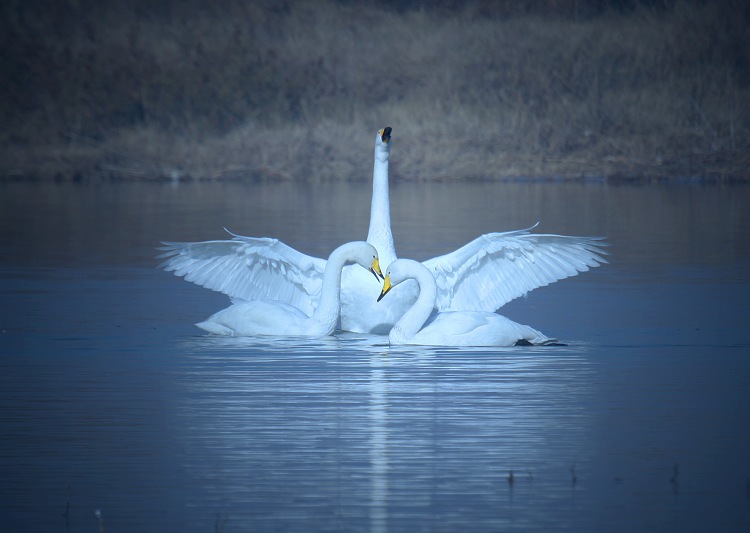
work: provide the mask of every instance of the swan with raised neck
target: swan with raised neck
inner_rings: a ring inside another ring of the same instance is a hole
[[[396,257],[395,247],[391,227],[389,187],[389,163],[392,127],[387,127],[378,131],[374,151],[374,160],[372,192],[370,218],[367,242],[375,246],[381,256],[381,264],[385,269]]]
[[[456,250],[427,260],[423,263],[434,275],[438,285],[435,307],[441,311],[479,310],[492,313],[512,300],[534,289],[577,274],[606,262],[606,243],[600,238],[530,233],[535,226],[527,229],[483,234]],[[232,239],[197,242],[164,242],[162,267],[189,281],[238,299],[251,300],[275,299],[284,301],[311,315],[319,299],[326,260],[299,252],[277,239],[250,237],[232,234]],[[358,268],[348,266],[343,271],[341,298],[341,328],[349,331],[386,334],[416,299],[417,282],[407,282],[382,305],[376,306],[372,293],[381,287]],[[389,161],[392,129],[388,127],[377,131],[376,139],[368,242],[377,248],[384,270],[396,259],[391,223],[389,180]]]

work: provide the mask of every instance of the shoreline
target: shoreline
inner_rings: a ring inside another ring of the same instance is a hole
[[[228,163],[219,155],[213,160],[208,153],[198,165],[182,165],[154,159],[145,153],[140,156],[114,156],[110,150],[92,148],[82,149],[43,148],[35,147],[25,151],[16,149],[3,154],[4,168],[0,168],[0,183],[15,182],[78,182],[143,181],[198,182],[243,181],[252,182],[289,181],[309,184],[342,181],[371,181],[371,160],[356,161],[342,154],[339,161],[342,172],[331,172],[337,161],[319,162],[320,172],[311,174],[303,172],[283,160],[267,161],[262,165],[249,161]],[[551,181],[556,182],[661,183],[750,184],[750,155],[738,152],[691,154],[654,161],[641,161],[619,157],[585,159],[580,157],[544,156],[507,158],[507,165],[496,164],[480,168],[468,166],[442,170],[438,167],[418,168],[395,156],[393,181],[487,181],[530,182]],[[316,153],[301,158],[307,161],[314,160]]]

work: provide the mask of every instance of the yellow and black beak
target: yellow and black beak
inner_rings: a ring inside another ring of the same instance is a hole
[[[392,128],[391,127],[387,127],[381,130],[380,129],[381,138],[382,142],[387,143],[390,141],[391,137]]]
[[[378,302],[391,290],[393,286],[391,285],[390,276],[391,275],[386,275],[384,279],[384,282],[382,290],[380,295],[377,300]]]
[[[379,266],[379,261],[377,257],[373,257],[373,260],[371,265],[370,270],[373,274],[378,282],[379,282],[381,278],[382,280],[384,277]]]

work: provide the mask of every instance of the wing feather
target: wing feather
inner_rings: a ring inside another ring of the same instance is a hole
[[[162,242],[164,246],[159,248],[163,253],[157,257],[165,259],[159,266],[190,282],[223,293],[236,300],[280,300],[299,308],[308,315],[312,314],[318,301],[322,285],[322,276],[326,260],[306,255],[276,239],[247,237],[230,233],[233,239],[197,242]]]
[[[495,311],[510,301],[534,289],[588,270],[606,262],[604,248],[608,245],[599,237],[581,237],[546,234],[531,234],[530,229],[482,235],[454,252],[423,262],[434,273],[438,286],[438,298],[436,304],[439,311],[480,310]]]

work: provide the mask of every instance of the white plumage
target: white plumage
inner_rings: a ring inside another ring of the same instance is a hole
[[[603,248],[606,244],[599,238],[533,234],[530,229],[484,234],[455,251],[423,262],[435,278],[438,287],[436,306],[439,311],[468,310],[495,311],[511,300],[536,288],[579,273],[605,262]],[[286,301],[309,315],[313,312],[320,293],[325,260],[305,255],[275,239],[246,237],[232,234],[232,239],[189,243],[164,243],[163,268],[196,284],[245,300],[268,299]],[[341,330],[385,334],[416,299],[416,283],[407,282],[387,302],[376,303],[371,294],[380,287],[366,272],[354,267],[346,267],[343,272],[341,298]],[[396,258],[390,219],[389,186],[389,163],[391,128],[384,128],[377,133],[374,154],[373,187],[369,229],[367,241],[377,249],[382,267],[387,268]]]
[[[483,235],[453,252],[425,261],[424,265],[432,272],[438,287],[436,308],[441,311],[455,311],[472,310],[495,311],[510,301],[535,289],[588,270],[606,261],[602,256],[604,243],[598,238],[565,236],[529,233],[533,227],[529,229]]]
[[[187,243],[165,242],[162,249],[167,251],[159,257],[169,257],[161,266],[186,280],[222,293],[239,300],[275,300],[287,302],[309,315],[313,313],[320,295],[326,260],[312,257],[301,253],[276,239],[246,237],[230,233],[233,239]]]
[[[379,266],[377,252],[374,247],[365,242],[355,242],[342,245],[333,251],[326,262],[321,286],[317,289],[320,297],[316,307],[310,316],[300,309],[283,301],[262,299],[250,301],[235,299],[230,307],[216,313],[205,321],[195,324],[200,328],[212,334],[231,336],[256,336],[261,335],[318,337],[332,335],[339,320],[341,275],[345,264],[356,263],[377,276],[382,276]],[[372,293],[372,298],[376,298],[376,293]]]
[[[520,342],[525,342],[536,345],[550,344],[554,341],[531,327],[517,323],[503,316],[491,312],[481,311],[455,311],[435,312],[435,302],[439,291],[431,272],[423,264],[407,259],[398,259],[391,264],[385,277],[379,301],[395,287],[406,280],[416,280],[419,294],[416,301],[395,324],[389,334],[389,342],[393,345],[419,345],[464,347],[475,346],[513,346]],[[392,295],[397,294],[397,288]]]

